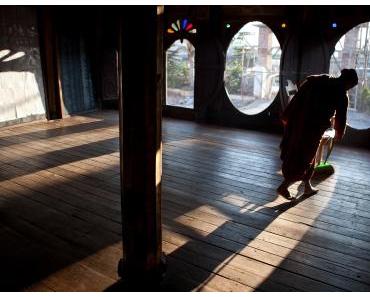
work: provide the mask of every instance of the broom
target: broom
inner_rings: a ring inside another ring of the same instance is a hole
[[[326,157],[324,162],[320,162],[315,168],[315,174],[318,175],[330,175],[334,173],[334,167],[330,164],[327,161],[333,149],[334,145],[334,141],[332,139],[331,141],[329,147],[327,151]]]

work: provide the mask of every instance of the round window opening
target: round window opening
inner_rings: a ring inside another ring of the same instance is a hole
[[[330,74],[336,76],[340,75],[340,70],[344,68],[354,68],[357,72],[359,81],[357,86],[349,90],[349,103],[347,115],[347,121],[350,126],[356,129],[365,129],[370,128],[370,55],[369,51],[370,33],[370,22],[363,23],[355,27],[342,36],[335,46],[335,50],[330,61]]]
[[[226,63],[226,67],[224,76],[225,86],[231,103],[240,111],[248,115],[254,115],[261,112],[271,105],[279,90],[279,74],[281,51],[280,45],[275,35],[270,28],[261,22],[250,22],[243,26],[233,38],[227,50]]]

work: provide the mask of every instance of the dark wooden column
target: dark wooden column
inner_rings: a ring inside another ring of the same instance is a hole
[[[47,106],[47,111],[46,115],[48,120],[62,118],[62,108],[61,104],[62,100],[62,91],[59,61],[59,54],[57,41],[57,37],[53,12],[53,8],[49,7],[39,8],[39,22],[40,44],[42,66],[46,100]]]
[[[221,14],[221,7],[216,5],[212,6],[206,6],[202,7],[202,17],[198,18],[197,41],[195,68],[195,84],[194,88],[195,104],[195,120],[201,122],[206,121],[212,112],[218,112],[222,113],[222,106],[220,100],[220,96],[223,85],[224,65],[224,59],[225,59],[219,35],[221,35],[219,31]]]
[[[162,261],[161,228],[161,169],[162,165],[161,132],[162,66],[163,57],[162,43],[162,16],[163,8],[155,6],[127,6],[122,8],[121,28],[120,75],[122,93],[120,100],[121,177],[122,199],[123,253],[123,258],[119,266],[119,271],[123,281],[142,290],[151,283],[158,283],[163,269]]]

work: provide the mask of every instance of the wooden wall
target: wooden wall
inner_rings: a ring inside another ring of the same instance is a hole
[[[38,119],[45,118],[45,100],[43,80],[40,59],[40,49],[36,8],[31,7],[13,6],[1,6],[0,9],[0,127],[12,124]]]
[[[194,110],[166,106],[163,99],[164,115],[248,129],[260,129],[272,132],[281,132],[282,128],[279,119],[279,115],[287,102],[285,87],[287,79],[297,82],[310,74],[328,72],[330,59],[336,43],[342,35],[361,22],[370,21],[370,8],[365,6],[217,6],[165,6],[164,23],[165,28],[178,18],[189,17],[197,29],[197,34],[189,37],[196,49],[195,62]],[[83,112],[103,107],[117,107],[118,99],[116,49],[117,36],[115,20],[115,7],[77,7],[55,7],[52,12],[58,17],[53,18],[58,49],[61,90],[61,103],[64,115]],[[251,21],[261,21],[271,28],[279,41],[282,49],[280,83],[280,91],[271,105],[264,111],[254,116],[250,116],[240,112],[230,102],[223,81],[227,48],[233,36],[242,26]],[[32,34],[31,43],[35,45],[26,50],[27,56],[17,61],[17,68],[31,67],[35,77],[39,94],[37,98],[38,115],[45,116],[45,101],[38,46],[38,35],[35,8],[29,7],[1,7],[1,27],[4,32],[0,40],[2,47],[6,48],[9,38],[4,30],[10,26],[10,17],[21,19],[29,25],[23,32]],[[370,130],[357,130],[349,127],[343,143],[370,146]],[[164,33],[164,49],[168,48],[177,38]],[[5,66],[9,68],[9,64],[0,62],[0,73],[6,71]],[[335,20],[339,26],[334,31],[329,24]],[[44,80],[56,80],[48,74],[44,73]],[[281,22],[287,22],[287,28],[281,28]],[[232,24],[229,29],[224,28],[226,23]],[[19,112],[13,118],[20,118]]]
[[[361,6],[315,6],[213,6],[209,7],[173,6],[166,6],[166,26],[178,18],[186,17],[191,18],[197,29],[194,45],[196,49],[195,70],[194,110],[190,111],[177,108],[165,107],[165,115],[176,117],[184,117],[189,114],[198,121],[250,129],[260,129],[275,132],[281,132],[282,128],[278,117],[288,101],[285,89],[288,79],[296,82],[311,74],[325,73],[329,72],[329,61],[338,40],[351,28],[363,22],[370,21],[370,8]],[[269,26],[276,36],[282,48],[282,55],[280,65],[280,91],[271,105],[261,113],[251,116],[240,112],[231,103],[226,92],[223,79],[225,64],[226,52],[231,39],[241,27],[251,21],[260,21]],[[348,127],[344,143],[370,147],[370,129],[364,130],[358,130]],[[165,34],[165,46],[169,47],[176,38],[170,34]],[[331,26],[332,21],[338,22],[338,27],[334,30]],[[229,30],[224,27],[226,23],[232,24]],[[281,28],[282,21],[287,24],[287,28]]]

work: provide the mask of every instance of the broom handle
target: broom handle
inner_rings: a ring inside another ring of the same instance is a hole
[[[328,150],[324,164],[326,164],[327,161],[331,153],[334,146],[334,139],[331,139],[331,142],[329,150]]]

